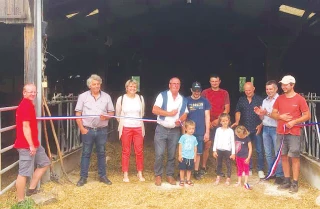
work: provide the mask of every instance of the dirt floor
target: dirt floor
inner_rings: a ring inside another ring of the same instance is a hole
[[[287,191],[281,191],[277,190],[277,186],[273,184],[273,180],[265,181],[260,181],[257,176],[257,172],[254,171],[253,176],[250,176],[249,180],[252,190],[247,190],[242,187],[234,187],[236,181],[235,166],[233,167],[232,184],[229,186],[224,185],[224,178],[219,186],[213,186],[215,161],[211,156],[209,164],[208,173],[200,181],[194,180],[194,186],[187,186],[183,187],[170,185],[165,182],[159,187],[154,185],[153,167],[154,159],[154,150],[152,140],[145,142],[145,182],[139,182],[136,176],[134,153],[131,154],[130,183],[126,183],[122,182],[121,164],[121,147],[119,141],[112,141],[107,143],[108,163],[108,177],[114,183],[110,186],[104,185],[98,182],[96,158],[93,156],[89,174],[88,183],[81,187],[77,187],[74,185],[79,178],[79,169],[69,174],[69,178],[74,184],[70,183],[64,178],[60,178],[60,184],[51,182],[42,184],[41,189],[43,194],[56,196],[57,201],[48,204],[35,206],[36,208],[51,209],[66,209],[77,208],[90,209],[119,208],[155,208],[159,209],[196,208],[203,209],[226,208],[230,209],[253,208],[302,208],[306,209],[317,208],[315,201],[320,192],[309,185],[301,178],[299,192],[295,194],[291,194]],[[15,188],[0,197],[0,208],[8,208],[15,203]]]

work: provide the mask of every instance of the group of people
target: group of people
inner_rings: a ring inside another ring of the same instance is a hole
[[[229,92],[220,88],[221,81],[219,75],[212,75],[209,80],[211,87],[202,91],[201,83],[193,82],[191,89],[191,96],[185,97],[179,93],[181,82],[179,78],[174,77],[169,80],[169,89],[159,93],[152,108],[152,113],[157,115],[157,124],[154,137],[155,159],[154,167],[155,185],[161,187],[164,168],[163,161],[167,150],[165,166],[166,180],[169,184],[176,185],[175,172],[176,153],[178,147],[179,175],[179,186],[193,185],[191,178],[193,170],[193,177],[198,180],[206,174],[209,155],[212,148],[213,157],[217,159],[216,178],[214,184],[218,184],[225,175],[222,171],[222,162],[226,160],[227,170],[225,185],[230,185],[231,171],[231,160],[236,160],[238,181],[236,185],[240,187],[242,176],[245,176],[244,183],[245,188],[250,189],[247,176],[252,175],[252,155],[254,147],[258,158],[257,169],[259,178],[264,178],[264,151],[269,170],[271,169],[276,153],[283,142],[283,147],[281,151],[282,163],[279,163],[275,175],[275,183],[280,184],[279,189],[288,189],[292,192],[297,192],[300,166],[300,126],[295,126],[310,119],[310,112],[305,99],[294,91],[295,78],[289,75],[283,77],[280,83],[284,94],[279,96],[277,92],[277,81],[267,81],[266,86],[267,98],[263,98],[255,94],[255,88],[252,82],[245,83],[244,88],[245,95],[238,100],[235,113],[235,122],[231,125]],[[86,80],[89,90],[79,95],[75,110],[75,116],[96,115],[100,117],[83,117],[76,120],[80,131],[83,145],[82,150],[80,176],[77,186],[83,186],[87,181],[90,158],[95,144],[97,154],[99,181],[107,185],[113,184],[107,177],[105,149],[108,134],[108,120],[115,115],[119,123],[118,129],[122,147],[122,162],[123,182],[129,182],[129,163],[131,147],[133,143],[136,160],[137,177],[139,181],[146,181],[143,175],[144,163],[143,147],[145,132],[144,124],[142,120],[145,110],[145,103],[142,95],[137,94],[138,81],[130,79],[125,84],[126,93],[117,98],[115,109],[109,93],[101,91],[102,78],[94,73]],[[36,87],[32,84],[26,84],[23,89],[23,99],[19,105],[16,114],[16,125],[17,134],[14,146],[19,151],[19,172],[16,183],[18,202],[24,201],[27,177],[33,176],[26,194],[28,196],[37,193],[37,184],[50,165],[50,161],[43,148],[39,143],[35,110],[32,102],[36,96]],[[292,167],[293,178],[291,182],[289,157],[292,159]]]

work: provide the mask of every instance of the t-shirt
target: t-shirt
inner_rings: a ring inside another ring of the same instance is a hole
[[[29,121],[30,123],[31,134],[33,143],[35,148],[39,147],[38,133],[36,115],[35,108],[31,100],[23,98],[16,111],[16,139],[14,144],[14,148],[21,149],[27,149],[30,147],[24,135],[23,130],[23,122],[25,121]]]
[[[225,105],[230,104],[230,101],[229,94],[226,90],[222,89],[215,91],[210,88],[208,88],[203,91],[201,95],[209,101],[211,106],[210,117],[210,121],[212,121],[218,118],[221,113],[223,113],[225,106]]]
[[[235,154],[235,148],[234,133],[233,129],[230,128],[224,129],[222,127],[218,127],[216,131],[214,140],[213,151],[221,150],[224,151],[231,151],[231,154]]]
[[[187,105],[189,113],[187,117],[189,119],[195,122],[196,126],[194,135],[204,135],[206,126],[205,125],[205,112],[206,110],[210,110],[211,107],[209,101],[206,99],[202,97],[201,97],[198,99],[192,99],[191,96],[189,97],[187,97]]]
[[[138,95],[134,95],[136,96],[134,98],[130,98],[126,95],[123,95],[124,99],[123,97],[122,109],[124,116],[128,117],[139,118],[140,118],[141,114],[141,101]],[[141,127],[143,122],[138,120],[126,119],[124,119],[123,124],[124,127]]]
[[[236,152],[236,156],[242,158],[247,158],[249,154],[249,151],[248,144],[251,140],[249,136],[245,137],[244,139],[240,139],[239,137],[235,135],[235,142]]]
[[[194,159],[195,155],[194,149],[198,144],[196,137],[192,135],[185,134],[181,136],[179,140],[179,144],[182,144],[182,157],[188,159]]]
[[[277,109],[279,114],[289,113],[293,117],[292,120],[294,120],[300,117],[301,117],[302,113],[308,111],[309,109],[308,105],[307,105],[306,101],[301,95],[297,94],[293,97],[292,98],[288,98],[283,94],[278,97],[273,106],[274,109]],[[283,127],[287,122],[279,119],[278,122],[277,129],[277,133],[280,134],[290,134],[299,136],[301,134],[299,126],[295,126],[290,129],[286,128],[285,133]]]

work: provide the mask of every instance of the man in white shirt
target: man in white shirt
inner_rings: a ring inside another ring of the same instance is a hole
[[[277,125],[277,121],[270,117],[273,107],[274,102],[275,102],[279,95],[277,92],[278,88],[276,81],[271,80],[266,83],[266,90],[267,98],[264,99],[261,107],[254,107],[255,113],[259,115],[262,121],[263,125],[263,142],[268,169],[270,171],[276,155],[279,149],[276,142],[277,136],[276,131]],[[280,160],[275,173],[276,180],[275,178],[275,184],[282,184],[284,176],[282,168],[282,164]]]
[[[155,186],[161,186],[163,169],[163,160],[165,151],[167,145],[167,155],[166,170],[167,182],[173,185],[176,185],[176,181],[174,178],[175,161],[176,151],[178,143],[179,138],[181,134],[181,124],[185,121],[188,112],[186,99],[182,96],[179,93],[181,83],[179,78],[174,77],[170,79],[169,86],[169,90],[161,92],[157,97],[154,105],[152,111],[153,114],[157,115],[158,124],[155,131],[154,141],[155,151],[155,163],[154,167],[155,177]]]

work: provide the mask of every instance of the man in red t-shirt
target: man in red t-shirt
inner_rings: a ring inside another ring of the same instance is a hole
[[[18,176],[16,181],[17,197],[19,203],[24,201],[25,195],[25,189],[27,178],[32,176],[30,183],[29,188],[26,193],[26,196],[30,196],[33,194],[37,193],[36,187],[39,181],[50,165],[50,161],[45,152],[44,148],[40,144],[38,138],[38,133],[36,117],[35,109],[33,103],[37,93],[36,90],[36,86],[32,84],[26,84],[23,89],[23,98],[18,107],[16,113],[16,139],[14,144],[14,148],[16,148],[19,154],[19,169]],[[35,165],[38,167],[34,170]]]
[[[284,94],[279,96],[274,103],[272,112],[271,117],[278,120],[277,129],[277,143],[279,148],[282,140],[283,140],[283,147],[281,151],[282,165],[285,179],[278,189],[289,189],[289,193],[296,193],[298,190],[298,181],[300,169],[300,150],[301,146],[300,127],[295,125],[297,125],[309,120],[311,116],[308,106],[305,99],[294,91],[294,87],[296,82],[294,76],[288,75],[283,77],[281,81],[280,80],[282,90],[284,91]],[[293,179],[292,184],[290,178],[290,170],[289,157],[292,161],[292,167]]]
[[[206,89],[202,92],[202,96],[207,99],[210,103],[211,107],[210,114],[210,140],[206,139],[204,145],[203,155],[202,162],[202,167],[200,171],[200,173],[205,174],[206,172],[206,166],[209,155],[209,150],[211,147],[213,139],[214,141],[215,131],[216,129],[219,124],[218,123],[218,118],[221,113],[229,113],[230,111],[230,102],[229,93],[225,90],[220,88],[220,85],[221,81],[219,76],[214,74],[210,76],[210,78],[209,83],[210,81],[211,88]]]

